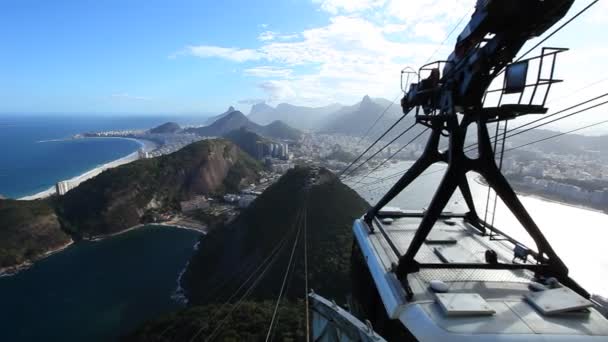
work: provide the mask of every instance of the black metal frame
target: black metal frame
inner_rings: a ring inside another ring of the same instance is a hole
[[[570,50],[566,48],[548,47],[543,47],[540,55],[519,61],[512,64],[529,63],[532,61],[539,60],[539,65],[536,77],[536,82],[527,83],[524,88],[533,88],[529,101],[524,105],[532,106],[537,93],[540,86],[547,86],[541,103],[536,106],[544,107],[549,93],[553,84],[564,82],[562,80],[554,78],[557,54]],[[481,103],[485,103],[487,94],[491,93],[500,92],[500,97],[497,106],[502,106],[503,95],[510,95],[520,93],[520,94],[517,104],[521,106],[525,91],[517,92],[508,92],[506,86],[506,71],[503,84],[501,88],[486,91]],[[548,78],[542,78],[542,74],[544,63],[546,58],[550,58],[550,70]]]
[[[589,294],[568,276],[568,269],[556,253],[531,217],[496,164],[495,156],[487,126],[488,122],[499,121],[532,112],[545,111],[544,105],[551,84],[561,81],[553,79],[555,55],[567,49],[544,48],[541,55],[527,60],[540,59],[541,63],[536,83],[529,85],[535,87],[530,102],[517,108],[510,107],[500,108],[506,114],[494,116],[487,113],[495,113],[496,108],[485,108],[481,105],[465,110],[459,122],[459,117],[454,110],[415,116],[418,122],[433,129],[421,156],[373,208],[367,212],[364,219],[373,232],[374,222],[399,258],[399,262],[394,271],[407,289],[407,275],[425,268],[467,269],[527,269],[535,272],[537,276],[552,276],[581,295],[588,298]],[[537,263],[465,263],[425,264],[416,262],[415,257],[437,220],[441,218],[446,205],[456,189],[460,189],[469,211],[464,218],[485,236],[487,230],[500,235],[515,245],[522,244],[478,217],[466,175],[470,171],[478,172],[484,178],[513,214],[535,242],[537,253],[526,247]],[[426,211],[421,214],[422,219],[406,253],[401,256],[379,221],[373,222],[380,210],[432,165],[439,162],[448,163],[447,170]],[[464,146],[467,129],[472,124],[477,124],[477,158],[472,159],[465,155]],[[545,83],[549,87],[541,105],[531,105],[537,88]],[[553,55],[550,78],[546,79],[541,78],[543,58]],[[443,152],[439,150],[439,142],[442,135],[449,137],[449,148]],[[420,69],[433,64],[440,65],[441,61],[427,64]],[[531,106],[528,109],[520,107]]]

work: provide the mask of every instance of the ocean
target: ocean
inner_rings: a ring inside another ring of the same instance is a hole
[[[180,304],[171,298],[177,287],[177,278],[194,251],[193,247],[200,237],[200,233],[184,229],[163,227],[145,227],[103,240],[94,242],[81,242],[36,263],[32,267],[13,276],[0,277],[0,340],[13,342],[30,341],[94,342],[116,341],[120,336],[132,331],[142,322],[179,308]]]
[[[97,242],[81,242],[36,263],[32,267],[13,276],[0,277],[0,341],[112,341],[137,327],[141,322],[178,308],[181,304],[170,298],[177,286],[177,279],[193,252],[193,247],[200,237],[199,233],[182,229],[157,227],[139,229]],[[139,116],[54,114],[18,115],[0,114],[0,195],[11,198],[18,198],[45,190],[58,181],[74,177],[98,166],[117,159],[136,151],[140,145],[133,140],[101,138],[69,139],[75,134],[94,131],[133,129],[148,129],[168,121],[175,121],[181,124],[196,124],[204,121],[206,117]]]
[[[192,231],[156,227],[136,230],[97,242],[85,242],[74,245],[37,263],[29,269],[12,276],[0,278],[0,340],[17,342],[46,340],[75,341],[113,341],[146,320],[178,308],[180,304],[171,299],[178,276],[193,252],[193,246],[200,235]],[[0,162],[0,193],[12,197],[28,195],[46,189],[57,181],[78,175],[96,166],[126,155],[138,148],[137,142],[120,139],[63,140],[77,133],[96,130],[149,128],[170,120],[182,123],[198,123],[192,119],[161,117],[88,116],[84,117],[31,115],[27,116],[0,116],[0,143],[3,147]],[[529,196],[520,196],[522,201],[554,247],[570,268],[572,277],[593,293],[608,296],[608,254],[603,252],[608,236],[608,215],[598,212],[553,202]],[[430,201],[433,190],[441,179],[443,173],[437,172],[421,178],[389,205],[410,209],[422,209]],[[501,203],[497,207],[496,225],[529,243],[515,220]],[[375,203],[398,178],[358,191],[369,203]],[[471,179],[471,186],[479,212],[483,212],[487,188]],[[375,176],[381,178],[406,169],[411,163],[399,162],[379,171]],[[465,203],[459,195],[450,200],[450,209],[463,212]],[[439,165],[430,171],[441,171]]]
[[[137,150],[140,146],[137,142],[125,139],[70,139],[73,135],[84,132],[129,129],[148,129],[168,121],[176,121],[181,124],[188,123],[194,124],[205,121],[206,117],[186,116],[181,117],[167,116],[139,116],[88,114],[0,114],[0,195],[10,198],[18,198],[44,191],[59,181],[74,177],[98,166],[125,156]]]

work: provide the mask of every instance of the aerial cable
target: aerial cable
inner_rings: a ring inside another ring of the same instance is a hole
[[[279,294],[277,298],[274,310],[268,330],[266,337],[265,342],[269,341],[270,337],[277,314],[285,288],[286,283],[287,281],[287,277],[289,273],[291,268],[295,263],[293,258],[294,256],[296,247],[299,240],[300,233],[302,227],[300,226],[297,231],[292,248],[291,253],[283,279]]]
[[[427,64],[441,48],[447,41],[456,30],[471,11],[470,10],[464,13],[464,14],[452,29],[441,43],[436,49],[428,58],[423,64]]]
[[[227,321],[231,317],[232,313],[238,309],[242,304],[243,302],[255,288],[264,277],[268,271],[277,259],[277,258],[280,253],[276,253],[269,263],[268,263],[264,269],[247,289],[237,302],[233,305],[231,309],[224,317],[219,323],[209,336],[209,337],[204,340],[207,342],[212,341],[216,338],[219,333],[221,328]],[[202,332],[202,327],[197,333],[197,334],[190,339],[191,342]]]
[[[546,122],[524,130],[519,130],[522,128],[554,116],[558,114],[580,106],[604,97],[608,96],[608,93],[602,95],[592,99],[583,102],[576,105],[563,110],[533,121],[519,126],[509,131],[517,131],[508,137],[511,137],[526,132],[541,126],[542,125],[546,125],[569,117],[591,109],[598,107],[607,103],[608,101],[603,102],[586,108]]]
[[[213,317],[214,319],[220,311],[236,296],[253,277],[257,275],[257,278],[252,283],[243,295],[237,302],[238,303],[242,302],[246,296],[250,293],[263,277],[270,267],[273,265],[284,246],[289,234],[293,232],[294,228],[292,225],[292,228],[279,242],[264,261],[258,266],[240,286],[223,304],[214,314]],[[211,341],[213,336],[221,327],[226,320],[236,308],[239,305],[235,304],[231,310],[214,330],[214,331],[205,341]],[[197,332],[190,340],[192,342],[202,332],[203,328],[202,327]],[[264,268],[261,273],[257,273],[263,268]]]
[[[287,237],[284,237],[271,252],[266,259],[261,262],[256,269],[251,272],[249,276],[240,286],[237,290],[233,291],[232,295],[223,303],[221,307],[216,310],[212,316],[214,319],[220,311],[230,302],[251,279],[254,275],[258,274],[258,271],[274,256],[276,259],[276,251],[283,246],[285,242]],[[158,337],[164,337],[162,336],[177,325],[175,324],[169,326],[163,331],[161,333]],[[202,328],[189,340],[192,341],[202,332]],[[226,279],[230,280],[235,277],[231,276]],[[253,267],[247,267],[249,271]],[[226,281],[221,284],[225,285]],[[256,264],[252,264],[249,266],[253,266]],[[207,295],[205,300],[209,298]],[[212,291],[216,292],[215,290]]]
[[[447,166],[440,169],[424,173],[417,177],[420,178],[434,174],[440,172],[445,171],[447,168]],[[385,188],[385,185],[382,185],[368,190],[366,191],[371,192],[380,189]],[[408,170],[399,173],[402,175],[406,173],[407,171]]]
[[[518,58],[517,58],[515,62],[522,60],[527,55],[538,47],[569,24],[578,17],[585,12],[594,5],[600,1],[598,0],[594,0],[584,8],[565,22],[544,38],[528,50]],[[503,69],[498,75],[502,73],[505,70]]]
[[[586,85],[581,88],[578,89],[573,91],[567,95],[563,96],[558,99],[552,99],[546,104],[553,104],[563,102],[563,100],[570,98],[575,95],[581,92],[582,91],[587,89],[598,84],[608,81],[608,77],[606,77]]]
[[[568,131],[560,133],[547,137],[540,139],[527,143],[514,147],[513,147],[506,150],[504,151],[507,152],[525,147],[534,144],[548,140],[552,139],[568,134],[589,128],[597,126],[603,124],[608,123],[608,120],[604,120],[592,124],[581,127]]]
[[[534,129],[569,117],[603,105],[608,102],[603,102],[577,111],[555,119],[542,123],[524,130],[520,130],[520,129],[544,120],[545,120],[554,116],[568,111],[607,96],[608,96],[608,92],[604,94],[596,97],[571,106],[567,108],[563,109],[551,114],[519,126],[508,130],[507,133],[516,132],[506,137],[509,138],[521,134],[522,134]],[[464,148],[465,152],[470,152],[474,150],[478,143],[472,143]]]
[[[523,144],[518,146],[507,149],[504,150],[504,154],[505,153],[525,147],[545,141],[549,140],[565,135],[604,124],[608,123],[608,120],[604,120],[597,122],[564,132],[560,133],[547,137]],[[446,168],[438,170],[423,174],[419,177],[426,176],[437,172],[442,171]],[[384,187],[385,186],[381,186],[374,188],[367,191],[373,191]],[[398,175],[394,175],[386,178],[385,179],[393,178]],[[398,174],[405,174],[406,171],[401,172]]]
[[[404,118],[408,114],[404,114],[400,119],[382,134],[380,138],[373,143],[349,165],[342,171],[340,172],[339,177],[342,177],[343,174],[366,153],[383,137],[394,128],[399,121]],[[468,10],[461,18],[448,34],[444,40],[436,50],[426,61],[430,60],[445,43],[449,38],[455,31],[461,23],[466,17],[469,12]],[[374,123],[367,131],[364,135],[364,137],[359,140],[359,143],[368,135],[371,130],[384,115],[399,97],[402,94],[398,94],[388,107],[384,111],[376,120]]]
[[[501,146],[501,150],[500,154],[499,161],[498,169],[501,170],[503,165],[505,149],[506,142],[507,136],[506,138],[507,127],[508,121],[505,121],[505,126],[503,132],[503,138]],[[498,195],[495,191],[494,195],[494,199],[492,215],[491,226],[494,226],[496,212],[497,204],[497,199]]]
[[[396,101],[401,95],[402,94],[398,94],[392,101],[383,111],[377,118],[364,134],[359,140],[357,143],[357,146],[366,138],[371,131],[376,125],[384,116]]]
[[[409,127],[386,144],[360,164],[349,172],[346,176],[353,174],[355,171],[364,165],[377,155],[382,152],[382,151],[393,143],[398,139],[408,132],[417,125],[415,123],[409,126]]]
[[[358,161],[374,146],[385,136],[398,124],[408,115],[404,114],[379,137],[362,153],[349,164],[345,169],[340,172],[339,177],[342,177],[343,174]]]
[[[415,141],[427,131],[429,130],[428,126],[412,139],[409,141],[395,152],[384,160],[383,162],[378,165],[367,174],[357,181],[353,186],[355,186],[359,184],[365,179],[369,177],[374,172],[389,161]]]
[[[395,173],[385,176],[386,177],[377,178],[373,181],[366,183],[362,183],[354,188],[355,189],[360,189],[373,185],[383,182],[384,180],[396,177],[402,174],[408,170],[404,171],[399,171]]]
[[[308,295],[309,291],[308,278],[308,261],[307,244],[308,246],[307,237],[307,208],[305,205],[304,210],[304,268],[305,290],[305,311],[306,333],[306,342],[310,341],[310,331],[309,310],[309,304]]]

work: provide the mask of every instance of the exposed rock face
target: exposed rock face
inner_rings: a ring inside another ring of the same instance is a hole
[[[175,153],[157,158],[141,160],[113,169],[108,170],[81,185],[60,198],[59,205],[60,216],[65,229],[78,237],[89,237],[118,232],[140,223],[143,216],[149,208],[179,209],[179,201],[188,199],[195,195],[220,193],[225,190],[236,191],[243,181],[252,182],[257,176],[258,164],[233,144],[225,140],[206,140],[190,145]]]
[[[250,183],[257,180],[260,164],[227,140],[204,140],[190,145],[174,153],[156,158],[140,160],[108,170],[85,182],[61,197],[32,201],[0,200],[0,269],[33,260],[47,252],[65,245],[73,239],[91,238],[119,232],[141,223],[143,217],[151,210],[169,211],[179,209],[179,202],[200,194],[208,195],[237,191],[242,183]]]

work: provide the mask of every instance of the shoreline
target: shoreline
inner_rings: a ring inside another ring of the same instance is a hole
[[[37,262],[62,251],[77,243],[72,238],[70,241],[56,248],[54,248],[43,253],[31,260],[27,260],[22,263],[17,265],[0,268],[0,278],[13,276],[28,269]],[[181,229],[195,231],[205,236],[208,232],[201,227],[190,227],[183,225],[175,224],[171,224],[172,221],[168,221],[160,223],[140,224],[130,227],[122,231],[102,236],[100,236],[88,239],[83,239],[83,241],[95,242],[99,242],[109,238],[115,237],[134,230],[143,228],[148,226]],[[193,250],[196,250],[198,243],[193,246]]]
[[[578,204],[566,202],[549,197],[540,195],[535,193],[524,191],[514,189],[517,195],[533,198],[540,200],[563,205],[584,210],[605,214],[607,213],[602,210],[581,204]],[[483,186],[487,187],[488,184],[480,180],[480,176],[474,177],[474,181]]]
[[[66,180],[63,180],[70,183],[72,187],[76,187],[87,180],[93,178],[108,169],[117,167],[139,159],[138,151],[135,151],[117,159],[97,166],[80,174]],[[18,198],[18,200],[34,200],[46,198],[56,194],[56,190],[55,186],[52,186],[47,189],[34,194]],[[107,137],[114,139],[123,139],[137,142],[146,152],[150,152],[156,149],[158,145],[152,141],[141,139],[129,138]],[[86,137],[81,139],[87,139]]]
[[[44,259],[52,255],[60,252],[66,249],[75,243],[70,237],[70,241],[56,248],[47,251],[34,258],[33,260],[27,260],[22,263],[17,265],[0,268],[0,278],[12,276],[30,268],[35,263]]]

